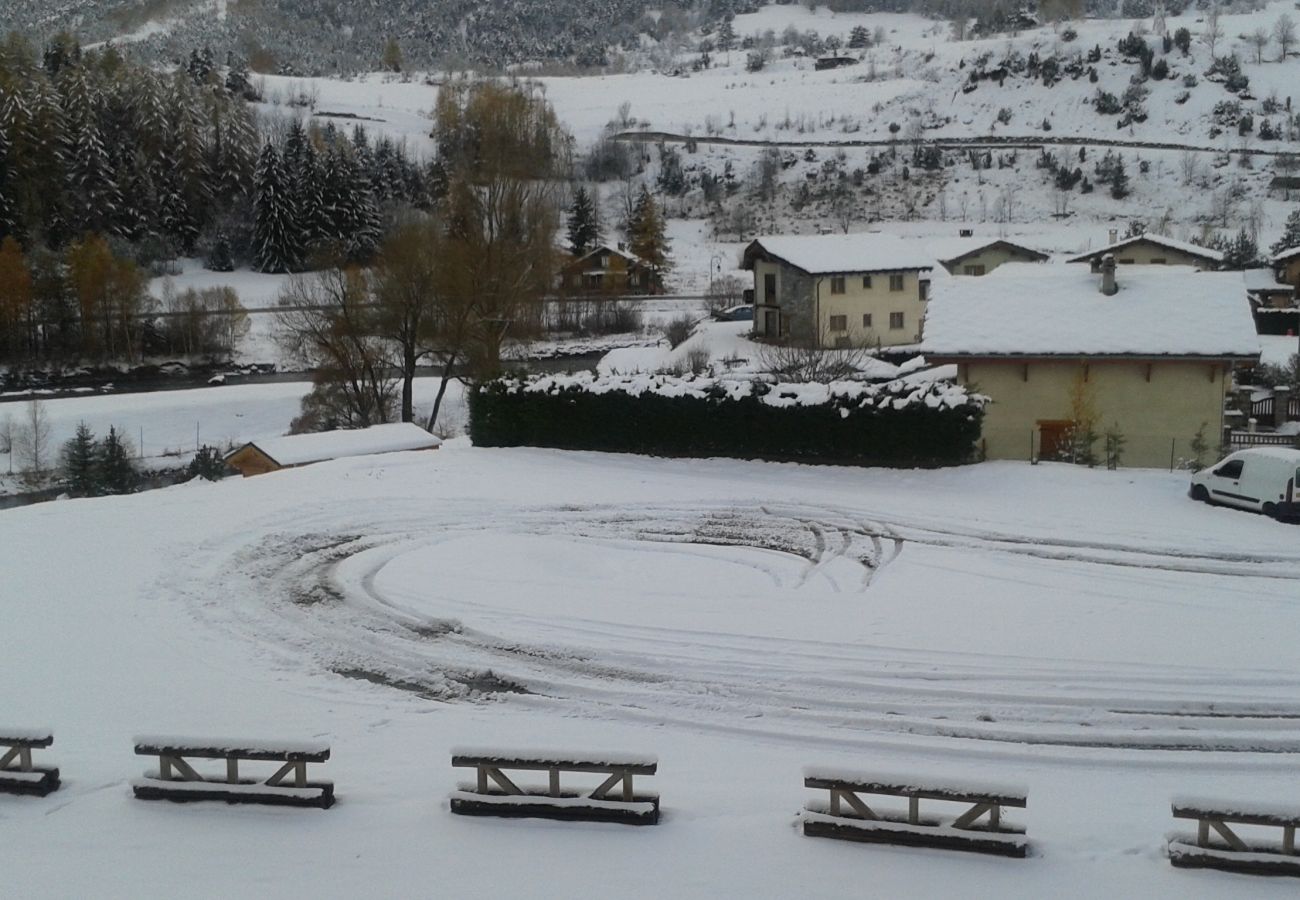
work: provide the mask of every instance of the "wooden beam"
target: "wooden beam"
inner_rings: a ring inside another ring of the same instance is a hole
[[[19,757],[19,747],[13,747],[0,758],[0,770],[6,769],[12,761]],[[27,771],[21,768],[21,762],[18,769],[21,771]]]
[[[624,780],[627,775],[626,770],[616,770],[603,782],[594,790],[590,796],[591,799],[604,799],[608,791],[612,789],[614,785]]]
[[[268,786],[279,786],[286,775],[295,768],[295,763],[291,762],[286,762],[264,783]]]
[[[522,795],[523,791],[508,777],[498,767],[486,766],[485,769],[487,776],[497,783],[505,793],[512,795]]]
[[[960,829],[970,827],[972,824],[986,813],[990,813],[997,804],[985,803],[975,803],[967,812],[963,814],[954,821],[952,827]]]
[[[1214,819],[1208,819],[1209,824],[1235,851],[1249,851],[1248,846],[1224,822]]]
[[[560,771],[556,768],[552,768],[549,773],[549,793],[551,797],[561,797],[560,780]]]

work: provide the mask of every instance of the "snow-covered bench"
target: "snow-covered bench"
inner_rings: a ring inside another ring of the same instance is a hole
[[[659,796],[654,792],[634,792],[633,777],[655,775],[658,761],[652,756],[617,753],[589,754],[553,751],[526,753],[461,748],[453,750],[452,766],[476,769],[476,782],[460,784],[450,797],[451,812],[461,814],[620,822],[634,824],[657,824],[659,816]],[[586,787],[578,790],[561,786],[561,773],[589,773],[607,776],[593,789]],[[548,772],[547,786],[518,785],[504,770]]]
[[[1174,866],[1189,868],[1213,868],[1260,874],[1300,875],[1300,857],[1296,853],[1295,834],[1300,822],[1300,803],[1236,803],[1200,798],[1176,798],[1171,805],[1174,818],[1197,820],[1198,830],[1194,842],[1190,835],[1174,835],[1168,845],[1170,860]],[[1231,828],[1232,824],[1282,828],[1281,841],[1245,840]],[[1211,829],[1223,840],[1221,844],[1211,842]]]
[[[45,796],[60,786],[59,770],[54,767],[34,766],[32,760],[32,750],[48,748],[53,742],[53,735],[47,730],[32,730],[0,727],[0,792]]]
[[[829,791],[829,798],[809,800],[803,813],[804,835],[857,841],[938,847],[1018,857],[1025,857],[1028,847],[1025,829],[1002,821],[1002,808],[1026,808],[1026,792],[1017,786],[943,783],[934,781],[860,774],[826,767],[809,767],[804,770],[806,788]],[[922,815],[920,805],[922,800],[966,804],[969,808],[954,816]],[[872,808],[861,795],[908,798],[907,812]]]
[[[328,745],[312,742],[293,742],[139,737],[135,739],[135,754],[159,757],[159,768],[132,782],[135,796],[141,799],[163,799],[175,801],[220,800],[230,803],[248,803],[329,808],[335,799],[333,782],[307,780],[307,763],[322,763],[331,757]],[[240,762],[281,762],[280,767],[262,781],[241,777]],[[187,761],[195,759],[225,760],[225,772],[214,775],[202,775]]]

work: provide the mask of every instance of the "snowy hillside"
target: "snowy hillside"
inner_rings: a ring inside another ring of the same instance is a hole
[[[1295,894],[1288,880],[1177,870],[1162,856],[1171,796],[1188,793],[1280,802],[1297,800],[1296,531],[1258,516],[1191,504],[1183,475],[998,464],[924,473],[530,451],[490,451],[452,445],[435,452],[338,462],[263,477],[3,512],[5,725],[52,727],[65,786],[47,799],[0,796],[6,891],[20,897],[416,897],[840,897],[856,883],[881,896],[944,897],[965,883],[1000,897],[1282,898]],[[809,763],[951,780],[1025,782],[1031,859],[804,839],[796,828]],[[447,810],[452,745],[620,749],[658,755],[663,822],[655,828],[453,817]],[[132,753],[131,735],[152,732],[328,742],[339,804],[329,811],[133,801],[128,784],[146,764]]]

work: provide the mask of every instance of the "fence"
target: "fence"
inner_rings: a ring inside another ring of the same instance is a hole
[[[1275,413],[1275,397],[1269,397],[1250,402],[1250,417],[1262,421],[1273,422]],[[1286,419],[1290,421],[1300,420],[1300,396],[1289,397]]]

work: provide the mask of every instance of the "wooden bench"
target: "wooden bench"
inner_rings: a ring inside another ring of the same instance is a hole
[[[451,812],[458,814],[617,822],[633,824],[657,824],[659,817],[659,796],[652,792],[636,793],[633,784],[634,775],[649,776],[657,772],[657,760],[652,756],[624,754],[575,754],[567,752],[513,753],[468,749],[453,750],[452,766],[476,769],[476,782],[462,784],[450,797]],[[579,789],[567,788],[561,785],[561,773],[589,773],[606,776],[597,786]],[[548,772],[546,786],[518,785],[505,770]]]
[[[1290,804],[1259,803],[1237,804],[1197,798],[1178,798],[1171,804],[1174,818],[1196,820],[1199,826],[1194,841],[1190,835],[1175,835],[1170,839],[1168,847],[1171,864],[1185,868],[1212,868],[1266,875],[1300,875],[1300,857],[1296,852],[1296,830],[1300,823],[1300,803]],[[1232,824],[1281,828],[1281,840],[1244,839],[1233,829]],[[1221,842],[1212,840],[1211,832],[1216,833]]]
[[[803,813],[804,835],[856,841],[934,847],[1020,857],[1027,856],[1028,844],[1024,828],[1008,824],[1002,820],[1003,807],[1025,808],[1028,800],[1023,790],[998,786],[955,785],[908,779],[876,777],[812,766],[804,771],[806,788],[829,791],[829,800],[809,800]],[[922,815],[922,800],[969,805],[967,809],[954,816]],[[907,810],[886,810],[868,805],[862,795],[907,798]]]
[[[60,787],[60,777],[58,768],[32,765],[32,750],[48,748],[53,742],[53,736],[49,731],[0,728],[0,792],[44,796]]]
[[[137,737],[135,741],[135,754],[159,757],[159,768],[132,783],[135,796],[141,799],[162,799],[180,802],[204,800],[220,800],[230,803],[246,803],[330,808],[334,801],[334,783],[327,781],[308,781],[306,764],[325,762],[330,756],[329,746],[317,743]],[[277,762],[282,764],[264,780],[245,778],[240,771],[240,762]],[[224,771],[213,775],[201,775],[189,761],[196,759],[225,760]]]

